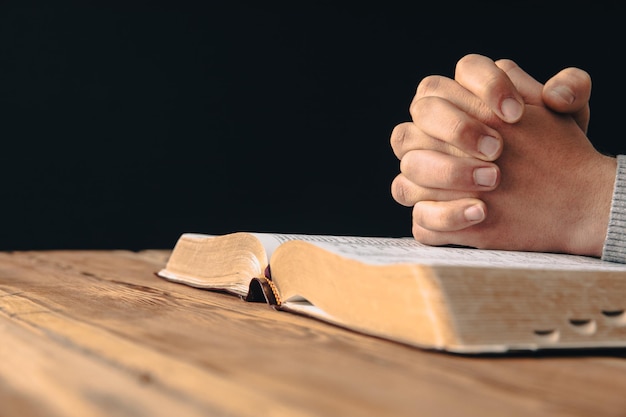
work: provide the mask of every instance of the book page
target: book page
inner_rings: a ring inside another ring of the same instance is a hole
[[[428,265],[494,267],[532,269],[538,268],[547,269],[597,270],[626,271],[626,265],[604,261],[591,257],[551,253],[489,250],[460,247],[435,247],[422,244],[409,237],[403,238],[365,237],[321,235],[291,234],[276,234],[254,233],[261,239],[268,250],[268,257],[281,244],[290,240],[300,240],[309,242],[337,254],[369,264],[418,263]]]

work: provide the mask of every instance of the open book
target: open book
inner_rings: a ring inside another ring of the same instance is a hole
[[[157,273],[162,278],[200,288],[224,291],[239,295],[245,300],[266,302],[278,309],[312,317],[359,332],[423,348],[463,353],[503,352],[515,350],[616,347],[626,347],[626,266],[589,257],[542,253],[483,250],[467,248],[426,246],[410,238],[380,238],[316,235],[292,235],[239,232],[218,236],[187,233],[180,236],[165,267]]]

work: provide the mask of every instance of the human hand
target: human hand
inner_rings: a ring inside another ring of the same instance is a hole
[[[458,62],[454,81],[445,77],[427,77],[421,82],[411,107],[412,122],[395,127],[391,140],[394,151],[401,161],[401,173],[392,183],[392,194],[399,203],[413,207],[413,233],[416,239],[429,244],[457,244],[487,248],[547,251],[600,255],[607,223],[615,168],[614,160],[598,153],[585,136],[589,118],[590,77],[584,71],[571,68],[560,72],[543,86],[509,60],[494,61],[478,55],[469,55]],[[559,116],[548,110],[547,106],[556,111],[569,112],[570,116]],[[516,104],[525,101],[524,108]]]
[[[518,121],[522,114],[521,104],[543,105],[558,113],[568,114],[574,118],[582,130],[586,133],[588,126],[590,113],[589,108],[589,101],[591,93],[591,79],[588,73],[581,69],[572,67],[563,69],[542,85],[522,70],[514,61],[507,59],[493,61],[487,57],[475,54],[469,54],[458,61],[455,73],[455,81],[477,96],[504,121],[511,123]],[[414,99],[419,99],[418,94]]]

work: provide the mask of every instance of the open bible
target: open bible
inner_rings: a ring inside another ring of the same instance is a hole
[[[435,247],[424,245],[410,238],[390,238],[238,232],[219,236],[188,233],[180,235],[165,267],[157,275],[168,280],[204,289],[225,291],[239,296],[244,300],[265,302],[277,309],[308,316],[359,332],[423,348],[462,353],[502,352],[520,350],[626,347],[626,266],[589,257],[559,254],[487,250],[453,247]]]

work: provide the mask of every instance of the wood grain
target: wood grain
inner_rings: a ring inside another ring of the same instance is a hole
[[[619,350],[491,356],[465,356],[426,351],[359,334],[310,319],[274,310],[263,304],[245,303],[236,297],[178,285],[154,276],[166,262],[169,251],[49,251],[0,253],[0,415],[5,416],[237,416],[586,416],[626,416],[626,351]]]

